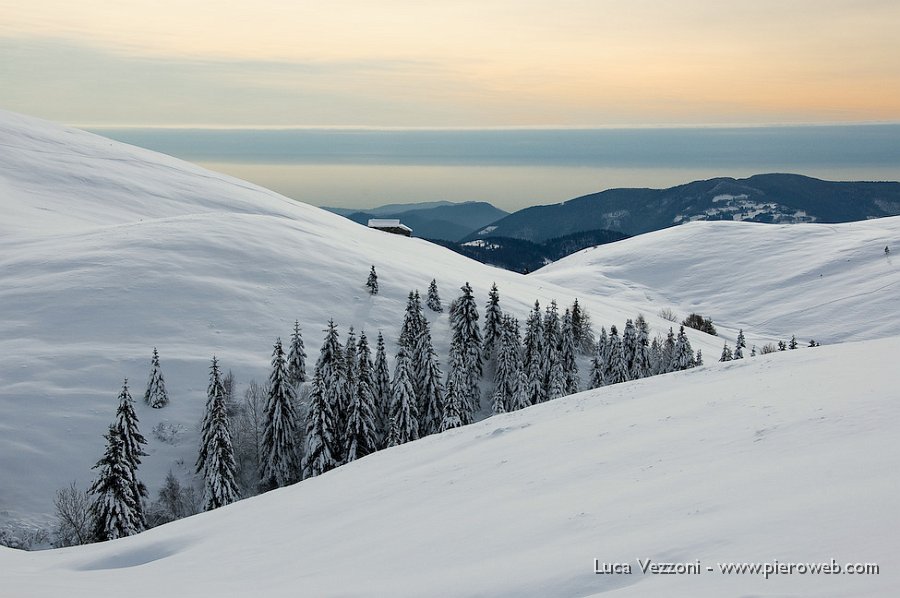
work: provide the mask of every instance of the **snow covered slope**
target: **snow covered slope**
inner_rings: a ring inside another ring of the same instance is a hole
[[[900,584],[900,517],[895,502],[900,490],[900,403],[896,399],[896,363],[900,337],[775,354],[585,392],[384,451],[309,481],[115,542],[32,554],[0,549],[4,594],[85,598],[106,595],[111,587],[130,597],[169,595],[212,596],[648,596],[683,597],[758,596],[881,597],[894,595]],[[718,562],[803,563],[831,562],[879,564],[879,575],[728,575],[718,572]],[[701,564],[699,575],[641,575],[636,559]],[[630,564],[632,575],[594,575],[594,561]]]
[[[141,427],[150,442],[140,474],[154,495],[169,467],[182,474],[188,473],[197,453],[196,426],[204,405],[209,359],[215,353],[225,370],[233,370],[239,383],[266,380],[273,339],[288,336],[295,318],[300,320],[311,361],[316,358],[326,322],[334,317],[343,335],[351,325],[373,337],[383,329],[391,355],[409,290],[424,290],[435,277],[445,302],[457,295],[463,282],[471,282],[482,305],[493,280],[500,286],[502,308],[522,318],[535,299],[569,305],[577,295],[559,285],[541,284],[517,274],[485,266],[427,242],[373,231],[318,208],[298,203],[261,188],[161,155],[16,114],[0,113],[0,381],[0,522],[33,518],[39,524],[51,510],[54,491],[76,478],[83,489],[94,476],[90,468],[104,451],[102,434],[112,419],[123,377],[129,377],[136,399],[144,392],[152,348],[157,346],[172,403],[161,411],[138,405]],[[581,296],[597,324],[622,323],[638,311],[625,299]],[[430,314],[437,352],[447,356],[447,315]],[[181,429],[173,444],[155,439],[150,430],[162,422]],[[381,293],[373,299],[363,288],[372,263],[378,269]],[[692,337],[695,346],[714,352],[718,343],[698,333]],[[666,331],[668,323],[652,317],[656,309],[647,314],[654,331]]]
[[[529,275],[544,283],[564,283],[577,290],[632,300],[636,304],[671,305],[681,318],[693,311],[709,317],[732,339],[739,328],[752,331],[759,338],[789,339],[792,334],[805,341],[811,338],[827,343],[900,335],[900,216],[860,222],[833,224],[774,225],[738,222],[696,222],[581,251]],[[884,247],[889,245],[896,253],[885,256]]]

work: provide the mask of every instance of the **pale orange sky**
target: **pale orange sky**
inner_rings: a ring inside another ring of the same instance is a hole
[[[419,0],[250,1],[32,0],[26,3],[0,0],[0,107],[77,124],[240,125],[497,126],[847,122],[900,121],[900,3],[895,0],[758,0],[751,2],[699,0],[555,0],[458,0],[438,3]]]

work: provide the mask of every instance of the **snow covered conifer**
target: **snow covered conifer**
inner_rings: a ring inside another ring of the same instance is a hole
[[[674,371],[675,341],[675,335],[671,326],[662,347],[661,358],[662,358],[661,365],[662,368],[660,373],[666,373]]]
[[[295,320],[294,328],[291,336],[291,340],[287,358],[287,370],[289,382],[296,388],[307,379],[306,370],[306,354],[301,332],[298,321]]]
[[[417,408],[420,426],[419,435],[423,436],[439,432],[443,413],[443,390],[441,380],[442,374],[437,355],[433,347],[427,324],[421,331],[417,343],[415,352],[416,358],[419,362],[416,367],[416,374],[418,378],[416,387],[417,399]]]
[[[134,402],[129,392],[126,378],[122,389],[118,397],[119,401],[117,409],[115,425],[122,443],[123,457],[130,470],[130,477],[132,484],[132,491],[134,498],[134,506],[135,522],[137,531],[141,531],[146,528],[143,500],[148,496],[147,488],[137,477],[137,470],[141,462],[141,456],[147,456],[142,447],[148,443],[138,428],[138,419],[134,409]]]
[[[495,373],[495,390],[500,392],[503,397],[508,410],[512,408],[513,402],[513,396],[516,389],[518,372],[522,367],[520,354],[521,350],[520,343],[516,330],[517,326],[516,320],[509,316],[504,316],[501,323],[501,334],[497,358],[497,365]]]
[[[462,294],[457,300],[451,314],[451,353],[454,347],[462,361],[458,365],[465,374],[465,387],[459,390],[464,394],[464,398],[473,409],[480,408],[480,393],[478,385],[478,381],[482,374],[482,343],[481,334],[478,324],[479,317],[471,286],[467,282],[461,288]]]
[[[733,355],[732,351],[726,342],[724,345],[723,350],[721,356],[719,360],[720,362],[724,362],[733,360]]]
[[[746,346],[744,335],[741,328],[737,337],[736,344],[733,354],[733,359],[743,359],[743,350]]]
[[[222,385],[213,383],[210,387],[214,393],[207,405],[209,411],[205,419],[210,422],[209,434],[204,437],[205,445],[201,447],[201,453],[205,455],[204,480],[204,501],[203,510],[208,511],[235,502],[240,496],[236,480],[237,476],[235,459],[226,409],[224,389]]]
[[[263,434],[261,446],[261,469],[260,476],[264,487],[270,488],[286,486],[298,480],[300,476],[299,423],[295,408],[295,401],[293,389],[287,378],[286,360],[280,338],[275,341],[272,360],[272,370],[268,382],[268,391],[263,420]]]
[[[571,310],[573,330],[574,331],[576,348],[584,355],[593,355],[596,348],[596,342],[594,334],[591,327],[591,321],[589,313],[583,308],[580,305],[576,297]]]
[[[523,359],[523,368],[527,377],[526,393],[528,397],[529,404],[536,404],[546,400],[543,374],[544,370],[544,346],[545,342],[543,326],[539,302],[535,301],[534,307],[527,320],[524,340]]]
[[[427,307],[433,311],[439,313],[443,312],[443,309],[435,278],[433,279],[429,285],[426,303]]]
[[[374,265],[372,265],[366,284],[369,294],[375,296],[379,291],[378,278]]]
[[[492,396],[492,414],[496,415],[499,414],[506,413],[507,411],[505,404],[504,398],[499,390],[495,390]]]
[[[496,283],[493,283],[489,293],[488,302],[485,309],[485,316],[483,342],[483,357],[487,360],[493,358],[494,349],[499,344],[501,332],[501,320],[503,314],[499,304],[499,292]]]
[[[345,362],[344,367],[347,398],[348,402],[348,406],[356,392],[356,387],[358,379],[357,339],[352,325],[348,330],[347,339],[345,350]]]
[[[628,373],[625,361],[624,349],[616,328],[613,324],[611,327],[608,341],[609,345],[607,369],[604,377],[606,384],[614,384],[624,382],[628,380]]]
[[[798,343],[795,335],[792,335],[791,339],[788,345],[789,349],[793,350],[798,348]]]
[[[332,409],[332,405],[325,399],[324,384],[320,370],[315,370],[310,391],[310,403],[307,417],[306,434],[306,448],[303,463],[303,477],[308,478],[320,475],[340,465],[340,459],[336,452],[339,448],[335,427],[335,419]]]
[[[391,382],[383,334],[379,331],[376,343],[376,352],[372,375],[373,381],[372,388],[374,396],[376,409],[376,422],[380,447],[387,446],[386,442],[389,431],[389,427],[391,392]]]
[[[520,367],[517,372],[515,382],[512,400],[510,407],[511,411],[521,409],[531,405],[528,394],[528,380],[523,368]]]
[[[414,292],[410,291],[408,295],[406,309],[402,325],[399,339],[399,343],[405,347],[410,357],[415,345],[416,341],[423,326],[427,325],[427,321],[424,317],[418,295],[418,291]]]
[[[324,399],[329,405],[335,421],[334,432],[336,439],[336,451],[335,456],[339,462],[343,462],[345,447],[343,435],[347,428],[347,419],[349,407],[349,391],[346,367],[346,357],[340,343],[336,325],[333,320],[329,320],[328,327],[325,332],[325,338],[314,371],[321,377]]]
[[[648,376],[652,374],[652,363],[649,336],[649,327],[643,316],[639,314],[635,321],[636,335],[636,340],[634,357],[629,374],[630,379],[639,379]]]
[[[591,361],[590,381],[589,383],[591,389],[602,387],[605,383],[605,373],[607,369],[602,342],[602,340],[598,340],[596,351]]]
[[[683,324],[680,328],[675,345],[673,360],[673,370],[678,371],[687,369],[694,366],[694,353],[689,341],[684,330]]]
[[[634,363],[636,358],[637,348],[637,331],[632,320],[628,318],[622,335],[623,348],[625,359],[626,367],[629,373],[634,370]]]
[[[212,405],[217,395],[225,396],[225,391],[218,363],[217,358],[213,355],[210,370],[209,383],[207,390],[207,399],[205,407],[203,419],[201,425],[201,437],[200,448],[195,466],[195,473],[205,476],[208,458],[207,449],[211,444],[212,431],[213,425],[212,418],[213,410]]]
[[[460,405],[461,397],[455,380],[451,378],[448,382],[444,404],[444,410],[441,425],[441,431],[445,431],[451,429],[461,427],[463,424],[460,411]]]
[[[555,399],[565,394],[565,377],[560,356],[561,334],[557,304],[554,299],[545,311],[543,323],[543,337],[544,341],[543,368],[542,374],[544,387],[544,398],[549,399]]]
[[[696,353],[695,360],[695,366],[699,367],[703,365],[702,349],[698,349]]]
[[[755,344],[751,346],[751,352],[750,356],[753,357],[757,356],[757,348]]]
[[[94,482],[88,492],[95,497],[91,505],[91,514],[93,522],[93,537],[95,541],[106,541],[132,535],[142,530],[142,523],[136,509],[132,471],[126,455],[120,432],[116,425],[111,425],[106,436],[107,444],[104,456],[98,461],[94,468],[99,470],[98,478]]]
[[[169,400],[160,366],[158,352],[154,346],[151,362],[151,370],[146,391],[144,395],[144,400],[146,404],[154,408],[161,408],[166,406],[169,402]]]
[[[356,366],[357,374],[353,392],[350,402],[346,435],[346,461],[350,462],[376,451],[378,446],[378,439],[376,429],[375,403],[371,385],[371,376],[370,365],[359,354]],[[365,352],[369,352],[364,332],[359,342]]]
[[[566,309],[563,319],[561,332],[560,351],[560,360],[564,376],[564,395],[577,393],[580,385],[576,355],[576,350],[574,328],[570,311]]]
[[[400,345],[396,359],[395,372],[392,384],[392,398],[390,414],[397,429],[397,443],[402,444],[419,438],[419,427],[417,405],[410,373],[409,360],[404,346]]]

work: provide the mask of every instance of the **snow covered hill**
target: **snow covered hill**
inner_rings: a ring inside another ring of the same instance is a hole
[[[738,329],[752,330],[757,338],[788,339],[792,333],[805,342],[812,337],[823,344],[900,335],[900,258],[895,256],[900,247],[900,216],[852,223],[780,225],[734,222],[695,222],[578,252],[529,275],[545,283],[563,283],[576,290],[627,299],[638,305],[663,305],[672,307],[682,318],[693,311],[712,318],[722,334],[733,340]],[[885,245],[896,252],[885,256]]]
[[[381,452],[309,481],[115,542],[34,554],[0,549],[3,593],[16,596],[90,598],[107,594],[111,588],[131,597],[168,595],[213,596],[654,596],[679,597],[762,596],[881,597],[893,595],[900,586],[900,520],[895,501],[900,489],[900,412],[894,372],[900,337],[776,354],[706,367],[574,395]],[[833,558],[839,563],[876,563],[879,575],[721,574],[717,563],[829,563]],[[641,574],[637,559],[700,565],[700,573],[683,575]],[[601,564],[627,563],[633,574],[594,574],[594,558]]]
[[[0,113],[0,379],[0,520],[46,524],[55,491],[76,478],[83,489],[94,476],[90,468],[102,454],[106,427],[112,419],[123,378],[128,377],[136,399],[144,392],[152,349],[157,346],[172,403],[160,411],[137,405],[142,429],[150,442],[140,474],[154,495],[170,467],[185,476],[196,458],[197,430],[205,400],[209,360],[214,354],[239,383],[266,380],[274,337],[288,337],[294,320],[299,319],[311,360],[316,358],[326,322],[333,317],[344,335],[350,325],[373,336],[383,329],[392,356],[408,291],[425,289],[434,277],[447,304],[469,280],[483,306],[491,283],[498,282],[503,309],[523,318],[536,298],[544,305],[554,297],[565,307],[578,295],[561,285],[538,283],[524,276],[486,266],[426,242],[369,230],[329,212],[284,198],[270,191],[162,155],[15,114]],[[597,325],[619,323],[637,315],[637,308],[626,299],[586,293],[579,297]],[[446,361],[448,316],[430,313],[437,352]],[[373,263],[379,274],[381,293],[374,298],[365,293],[364,282]],[[718,350],[718,341],[696,332],[692,343],[709,355]],[[163,422],[179,432],[171,443],[157,439],[150,431]],[[646,314],[654,332],[664,332],[670,324],[654,316],[655,308]]]

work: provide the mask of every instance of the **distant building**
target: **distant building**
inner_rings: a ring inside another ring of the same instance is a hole
[[[371,219],[367,222],[369,228],[377,229],[382,231],[405,236],[410,237],[412,232],[412,229],[402,224],[399,219]]]

